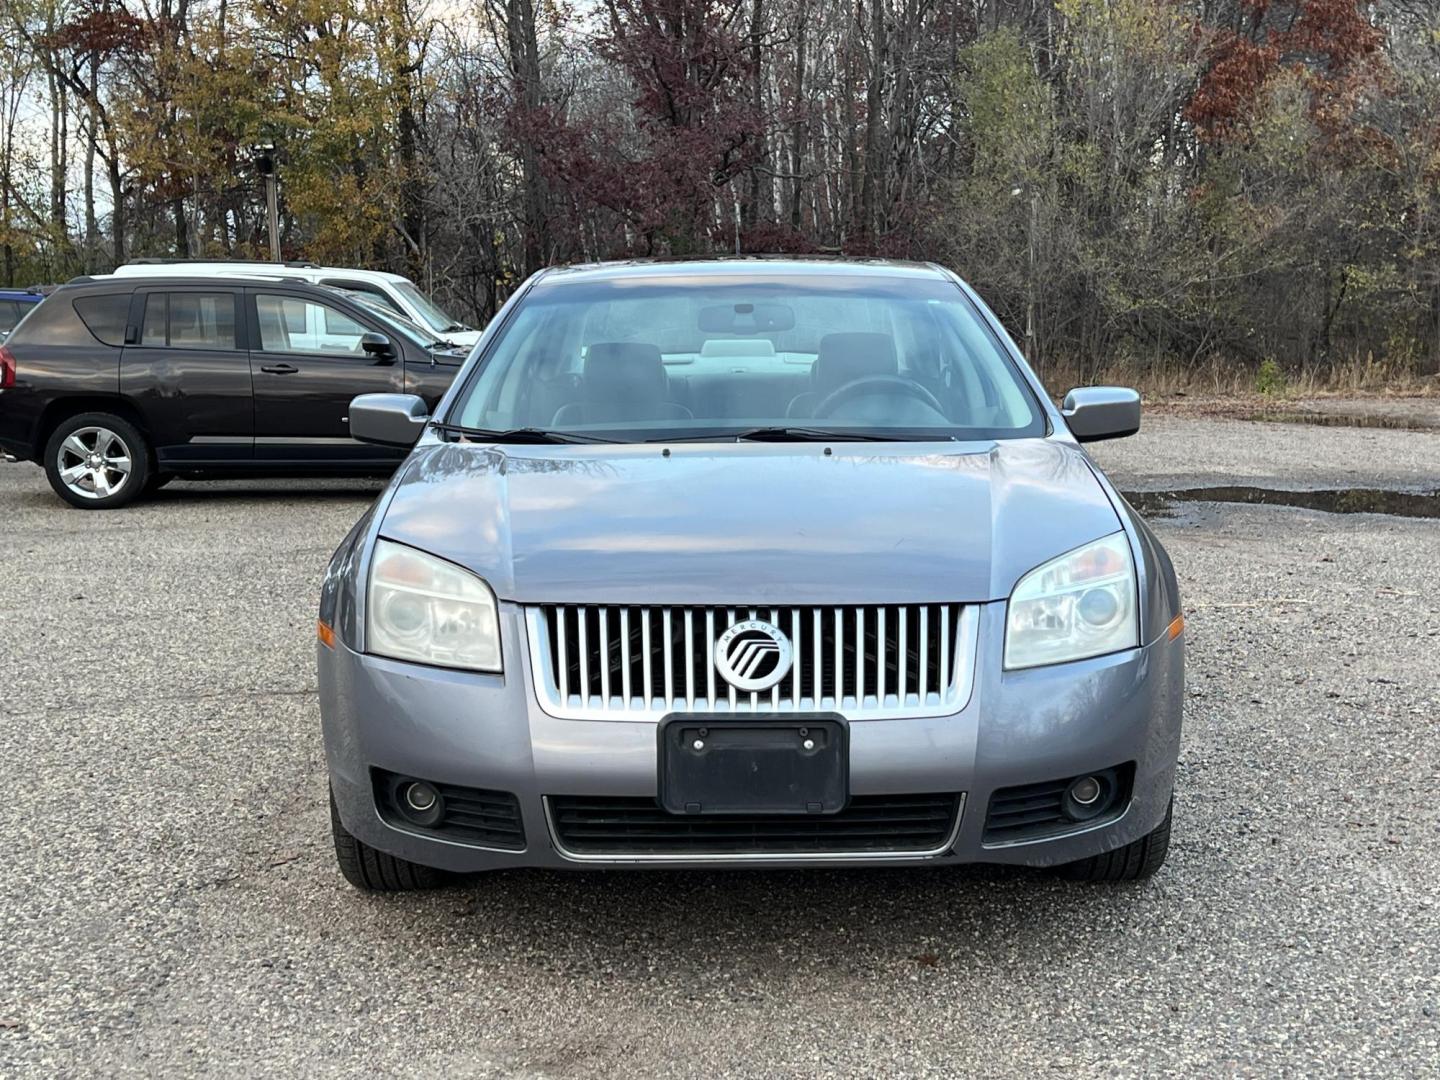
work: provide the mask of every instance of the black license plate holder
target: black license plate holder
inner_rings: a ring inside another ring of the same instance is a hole
[[[835,714],[742,717],[677,714],[663,718],[658,729],[658,802],[669,813],[694,815],[749,814],[833,814],[843,810],[849,798],[848,728],[843,718]]]

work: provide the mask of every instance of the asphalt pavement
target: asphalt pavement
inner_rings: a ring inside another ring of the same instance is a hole
[[[312,656],[318,582],[330,552],[378,488],[361,482],[174,484],[153,500],[112,514],[65,509],[32,465],[0,465],[0,742],[8,792],[0,809],[0,1075],[813,1076],[1440,1075],[1440,521],[1251,505],[1183,503],[1153,522],[1178,565],[1189,620],[1188,696],[1171,860],[1146,884],[1079,886],[1038,873],[995,869],[500,874],[433,893],[370,898],[352,891],[334,870]],[[1095,449],[1120,486],[1133,491],[1204,485],[1440,487],[1440,433],[1157,417],[1135,438]]]

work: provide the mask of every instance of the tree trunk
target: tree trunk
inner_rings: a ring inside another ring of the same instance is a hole
[[[749,198],[744,210],[744,225],[751,229],[763,219],[769,219],[773,211],[773,189],[765,170],[768,164],[768,151],[762,125],[759,153],[750,171]],[[752,70],[751,105],[757,118],[764,115],[764,54],[763,47],[765,10],[763,0],[752,0],[751,19],[749,34]]]
[[[116,148],[112,146],[106,160],[112,204],[112,221],[113,262],[117,267],[125,262],[125,231],[127,224],[125,211],[123,183]]]
[[[882,120],[883,89],[885,70],[885,0],[870,0],[871,4],[869,66],[867,76],[864,173],[862,182],[859,230],[868,237],[873,234],[876,222],[876,207],[881,196],[882,174],[885,159]]]
[[[533,118],[538,114],[544,99],[541,77],[537,31],[533,0],[507,0],[506,16],[509,63],[517,101],[521,106],[525,118]],[[534,138],[523,136],[519,139],[524,226],[523,256],[525,273],[530,274],[545,266],[551,258],[548,213],[548,192]]]
[[[94,175],[98,134],[98,122],[94,104],[98,91],[98,56],[92,51],[89,55],[89,97],[86,104],[84,190],[84,224],[85,232],[83,266],[85,273],[92,273],[97,269],[96,260],[98,245],[98,228],[95,202]]]
[[[50,167],[50,196],[49,200],[50,222],[54,226],[57,246],[63,244],[66,238],[66,211],[68,156],[68,121],[67,98],[64,82],[52,74],[48,79],[51,107]]]
[[[796,37],[793,97],[796,116],[792,132],[790,165],[792,192],[790,212],[791,227],[797,231],[802,228],[803,217],[802,208],[803,186],[802,174],[805,158],[808,127],[806,96],[806,31],[807,9],[806,0],[799,0],[796,13]]]

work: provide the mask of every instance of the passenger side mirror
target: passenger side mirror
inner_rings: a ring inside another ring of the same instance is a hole
[[[364,442],[393,446],[412,447],[430,420],[428,407],[419,396],[399,394],[364,394],[351,399],[348,415],[351,438]]]
[[[1141,397],[1135,390],[1123,387],[1079,387],[1068,391],[1062,405],[1062,414],[1071,432],[1079,442],[1088,442],[1128,436],[1138,432],[1141,422]]]
[[[374,357],[378,363],[391,362],[397,357],[392,341],[387,335],[375,332],[365,332],[360,339],[360,346],[365,353]]]

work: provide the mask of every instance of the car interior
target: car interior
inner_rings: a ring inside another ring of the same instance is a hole
[[[1018,428],[1031,423],[1034,413],[998,351],[988,342],[969,341],[926,304],[884,304],[867,311],[864,302],[809,311],[801,327],[789,305],[768,302],[714,305],[670,319],[638,320],[619,303],[581,314],[563,313],[512,329],[461,409],[461,424],[485,429],[526,427],[566,430],[631,426],[731,427],[835,423],[873,427]]]

